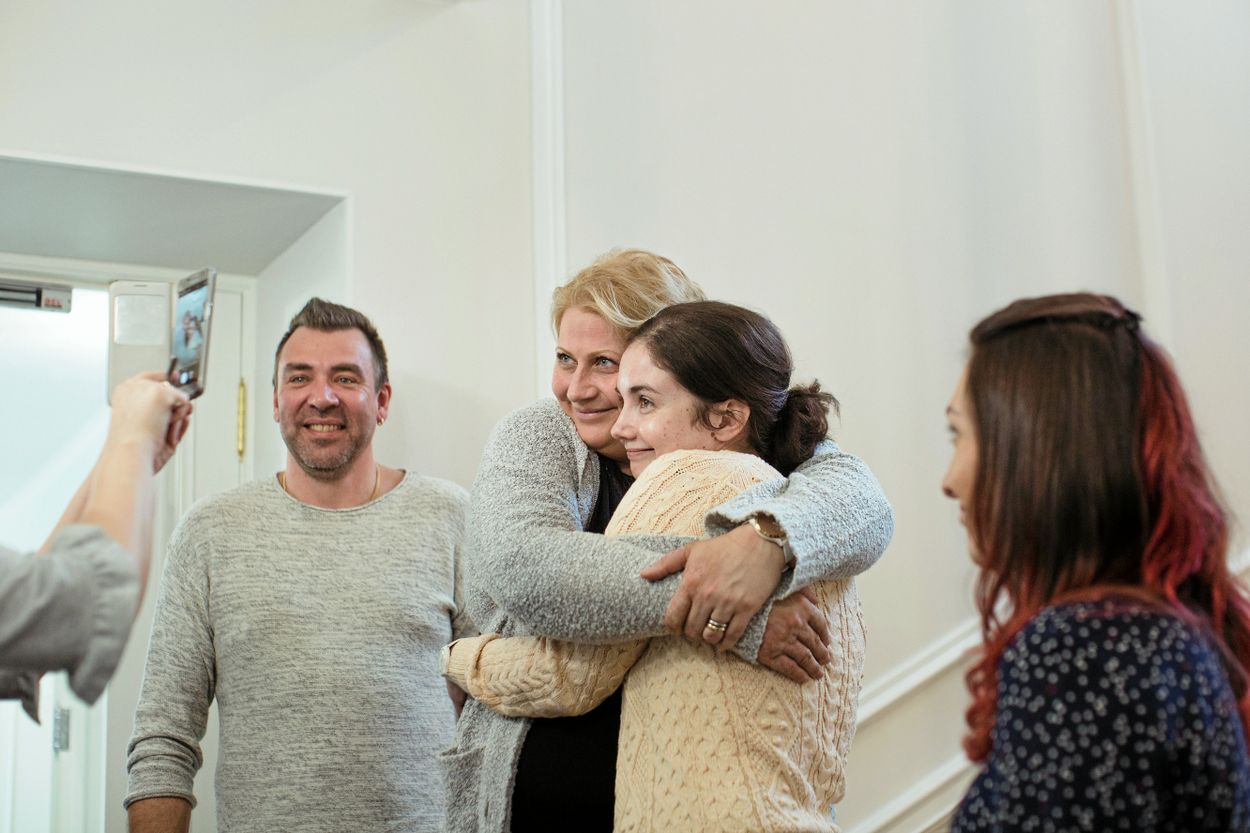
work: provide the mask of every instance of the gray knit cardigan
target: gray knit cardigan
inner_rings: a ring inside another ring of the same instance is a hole
[[[599,459],[580,439],[573,424],[554,400],[544,400],[508,415],[496,428],[485,449],[472,491],[464,569],[466,605],[482,633],[533,634],[581,642],[612,642],[664,634],[663,615],[681,576],[651,584],[638,576],[642,568],[686,539],[656,536],[606,537],[581,531],[591,516],[599,486]],[[709,535],[723,534],[759,511],[773,515],[785,530],[797,559],[771,598],[780,599],[819,579],[849,577],[863,572],[882,555],[893,533],[893,513],[873,474],[864,463],[827,440],[789,479],[763,483],[711,512],[706,521]],[[504,833],[509,829],[511,797],[518,758],[530,720],[501,716],[470,699],[458,723],[455,746],[440,755],[447,785],[448,829],[452,833]],[[771,602],[758,613],[735,652],[755,662]]]

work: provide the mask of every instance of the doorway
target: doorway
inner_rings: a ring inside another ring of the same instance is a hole
[[[26,552],[38,549],[96,459],[107,431],[109,413],[107,399],[108,294],[102,287],[74,287],[70,313],[51,312],[32,308],[0,306],[0,390],[4,399],[0,412],[0,436],[4,437],[3,464],[0,468],[0,533],[6,546]],[[89,709],[70,692],[64,673],[44,675],[39,706],[41,725],[34,724],[15,702],[0,700],[0,833],[73,833],[102,830],[103,751],[107,694]]]

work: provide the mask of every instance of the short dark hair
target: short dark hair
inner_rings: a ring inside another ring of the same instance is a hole
[[[676,304],[662,309],[640,327],[633,340],[643,342],[656,365],[672,373],[679,383],[701,401],[699,420],[710,429],[713,404],[736,398],[750,405],[746,436],[753,450],[786,476],[809,458],[828,433],[828,410],[839,407],[831,394],[821,391],[819,383],[791,386],[792,362],[790,352],[776,325],[763,315],[735,305],[710,300]]]
[[[303,327],[323,332],[332,332],[357,329],[364,335],[371,349],[375,366],[375,385],[379,390],[388,380],[387,355],[382,341],[375,327],[364,314],[352,308],[314,297],[291,319],[288,329],[279,342],[275,351],[273,385],[277,388],[278,362],[283,348],[297,328]]]

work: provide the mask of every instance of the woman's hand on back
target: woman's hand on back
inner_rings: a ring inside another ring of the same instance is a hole
[[[763,639],[758,654],[758,663],[800,684],[819,679],[824,675],[824,667],[833,658],[829,648],[832,638],[826,615],[817,604],[817,598],[810,588],[803,589],[775,603],[770,610]]]
[[[695,542],[665,555],[644,570],[641,577],[654,581],[684,570],[684,576],[666,612],[665,625],[676,635],[714,645],[721,651],[734,647],[745,631],[752,617],[761,609],[778,585],[785,566],[784,554],[779,546],[764,540],[745,524],[719,537]],[[724,625],[723,629],[709,625]]]

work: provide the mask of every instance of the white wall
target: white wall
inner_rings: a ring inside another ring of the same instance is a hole
[[[351,222],[350,201],[344,200],[324,216],[297,241],[272,262],[257,278],[256,339],[261,348],[257,350],[253,396],[256,477],[270,476],[286,466],[286,450],[272,417],[274,352],[291,319],[311,297],[320,297],[338,303],[351,305]]]
[[[1154,176],[1159,205],[1159,239],[1170,296],[1174,351],[1179,371],[1190,395],[1206,453],[1224,490],[1226,501],[1240,522],[1233,545],[1237,552],[1250,546],[1250,457],[1244,431],[1250,416],[1250,353],[1244,327],[1250,300],[1250,126],[1250,5],[1238,0],[1212,0],[1183,7],[1160,0],[1150,0],[1139,5],[1142,54],[1147,77],[1146,106],[1152,125]]]
[[[0,6],[0,148],[236,179],[267,181],[352,195],[351,266],[353,303],[373,316],[398,366],[394,410],[383,439],[386,462],[469,482],[487,431],[501,412],[532,395],[532,369],[501,373],[501,359],[533,341],[533,321],[514,312],[530,306],[529,54],[527,5],[520,2],[248,2],[236,0],[207,4],[179,0],[158,5],[130,0],[98,7],[53,0]]]
[[[958,750],[964,705],[961,650],[976,642],[964,532],[937,487],[949,454],[942,412],[963,361],[967,330],[975,321],[1015,297],[1081,289],[1110,292],[1169,321],[1211,451],[1236,504],[1249,474],[1240,426],[1246,419],[1246,350],[1231,319],[1244,313],[1246,296],[1247,142],[1250,116],[1244,4],[1209,4],[1199,15],[1160,1],[1142,10],[1147,88],[1130,90],[1121,63],[1123,14],[1138,12],[1133,4],[956,2],[780,3],[640,0],[563,4],[568,261],[572,269],[612,245],[642,245],[670,255],[713,295],[768,312],[787,334],[803,376],[817,376],[843,400],[841,442],[873,465],[896,509],[897,530],[891,550],[860,583],[869,627],[867,684],[840,822],[850,831],[920,829],[967,781]],[[1168,277],[1165,308],[1156,309],[1141,275],[1143,233],[1130,160],[1130,92],[1148,96],[1157,138],[1160,205]],[[1213,339],[1208,326],[1223,318],[1230,326]]]

